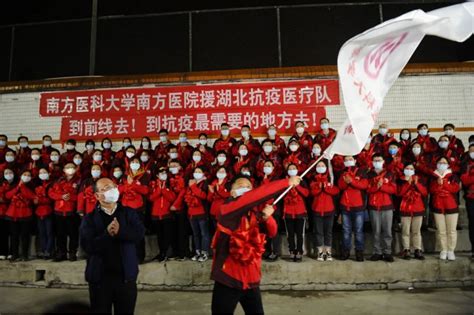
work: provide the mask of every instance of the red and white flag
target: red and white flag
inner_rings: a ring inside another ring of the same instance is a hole
[[[338,60],[338,70],[343,98],[348,118],[339,130],[336,138],[332,145],[325,151],[324,156],[331,159],[334,154],[347,155],[355,155],[359,153],[366,143],[369,135],[382,108],[385,96],[420,43],[425,35],[432,35],[459,42],[467,40],[474,33],[474,3],[470,2],[446,7],[425,13],[421,10],[415,10],[380,24],[348,40],[339,51]]]

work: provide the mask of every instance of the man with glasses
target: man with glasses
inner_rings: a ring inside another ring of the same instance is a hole
[[[136,213],[125,208],[118,202],[120,194],[116,184],[110,178],[102,178],[97,181],[93,187],[98,203],[94,211],[84,217],[80,230],[81,245],[88,256],[85,274],[86,280],[89,284],[89,289],[91,308],[93,312],[102,313],[110,313],[113,305],[115,314],[122,313],[133,313],[135,308],[137,293],[136,281],[139,271],[136,250],[136,245],[144,236],[144,227]]]

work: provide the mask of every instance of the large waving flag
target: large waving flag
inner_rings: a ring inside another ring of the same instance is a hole
[[[354,155],[359,153],[365,145],[369,135],[382,108],[385,96],[420,43],[425,35],[432,35],[459,42],[467,40],[474,32],[474,2],[469,2],[439,9],[426,13],[421,10],[415,10],[380,24],[348,40],[339,51],[338,60],[338,70],[343,98],[348,118],[339,130],[336,138],[332,145],[325,151],[324,156],[331,159],[334,154],[347,155]]]

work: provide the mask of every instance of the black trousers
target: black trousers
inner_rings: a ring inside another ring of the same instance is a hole
[[[91,311],[94,313],[104,313],[111,314],[113,305],[114,314],[133,314],[135,309],[137,294],[137,289],[136,282],[124,282],[121,276],[108,275],[104,275],[104,279],[99,283],[89,284],[89,295],[91,307]]]
[[[303,235],[305,222],[305,218],[297,218],[293,219],[289,218],[285,218],[285,222],[288,235],[289,250],[291,254],[297,251],[301,254],[303,253]],[[295,235],[296,237],[296,245],[295,242]]]
[[[239,301],[245,313],[246,314],[264,314],[260,290],[259,288],[245,290],[241,290],[229,287],[217,282],[215,282],[213,290],[212,301],[212,314],[233,314]]]
[[[320,216],[314,213],[313,212],[312,218],[313,216],[313,230],[315,234],[315,241],[316,247],[320,247],[324,246],[328,247],[332,247],[332,234],[334,219],[334,215],[324,216]]]
[[[190,254],[189,245],[189,221],[184,211],[175,211],[174,213],[175,227],[172,233],[172,243],[173,255],[180,257],[185,257]]]
[[[144,261],[146,253],[145,252],[145,237],[143,237],[137,244],[136,246],[137,250],[137,256],[139,261],[142,262]],[[145,212],[143,211],[137,211],[133,209],[130,210],[135,211],[143,224],[145,224]]]
[[[11,253],[14,257],[18,257],[19,255],[20,239],[21,241],[21,257],[28,257],[29,255],[30,234],[31,224],[31,220],[26,220],[24,221],[10,221],[11,246]]]
[[[466,198],[466,210],[468,215],[469,225],[469,236],[471,244],[471,246],[473,254],[474,254],[474,199]]]
[[[171,218],[167,218],[160,220],[153,220],[152,225],[153,229],[157,235],[159,250],[159,255],[165,257],[163,256],[167,256],[168,250],[170,246],[172,238],[172,233],[174,226],[174,220]]]
[[[10,254],[9,243],[10,234],[9,221],[4,218],[0,218],[0,256],[7,256]]]
[[[78,247],[78,237],[79,232],[78,219],[76,215],[66,216],[55,215],[55,219],[56,241],[57,248],[56,253],[59,256],[65,256],[67,253],[72,254],[76,254]],[[69,246],[67,246],[67,240],[69,236]]]

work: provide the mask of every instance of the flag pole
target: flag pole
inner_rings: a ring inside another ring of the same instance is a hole
[[[323,159],[324,155],[321,155],[318,159],[301,174],[300,178],[303,178],[317,163]],[[274,206],[295,186],[289,186],[273,203]]]

